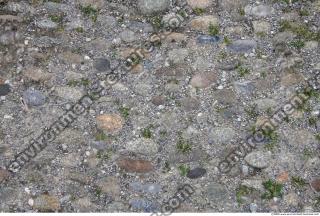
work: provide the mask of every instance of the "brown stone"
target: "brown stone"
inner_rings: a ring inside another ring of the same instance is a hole
[[[114,114],[105,114],[97,116],[96,121],[97,119],[97,124],[98,128],[103,130],[109,133],[115,133],[121,130],[123,126],[124,122],[124,121],[120,115]]]
[[[290,73],[283,75],[281,78],[281,86],[286,87],[288,87],[300,84],[304,82],[304,78],[301,74],[295,73]]]
[[[203,16],[194,18],[190,23],[190,27],[195,30],[206,32],[208,32],[209,27],[210,25],[217,26],[219,23],[218,18],[214,16],[210,15],[206,16]]]
[[[180,42],[185,41],[187,40],[187,36],[185,34],[173,32],[169,34],[165,37],[165,42]]]
[[[152,98],[151,102],[155,105],[157,106],[162,105],[165,103],[165,98],[162,96],[156,96]]]
[[[125,158],[127,159],[122,159],[117,162],[118,166],[128,172],[146,173],[152,171],[153,169],[153,167],[150,161],[142,160],[137,160],[129,159]]]
[[[104,194],[105,193],[111,195],[113,197],[119,197],[120,193],[120,187],[118,183],[117,178],[113,176],[112,176],[102,179],[98,182],[98,186]]]
[[[33,67],[29,67],[31,68],[27,68],[24,72],[24,75],[31,80],[36,81],[36,82],[49,80],[52,76],[51,74],[43,72],[40,68]]]
[[[0,169],[0,183],[4,182],[4,181],[10,177],[10,172],[6,170],[2,169]]]
[[[289,173],[286,171],[285,171],[281,173],[276,177],[278,178],[276,178],[279,183],[284,183],[288,181],[289,177]]]
[[[211,85],[217,78],[215,74],[213,73],[203,73],[201,74],[197,74],[193,76],[190,83],[193,87],[198,88],[205,88]]]
[[[42,212],[54,212],[59,210],[60,209],[60,205],[59,200],[57,197],[49,195],[41,195],[35,199],[33,208],[34,208]]]
[[[206,8],[211,6],[212,5],[212,1],[210,0],[187,0],[187,2],[190,6],[190,7],[194,9],[197,8],[206,9]]]
[[[311,182],[310,184],[311,186],[315,191],[320,192],[320,179],[316,179],[312,181]]]

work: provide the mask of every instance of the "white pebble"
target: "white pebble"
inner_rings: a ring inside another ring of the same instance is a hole
[[[33,199],[29,199],[28,202],[29,205],[32,206],[34,205],[34,200]]]

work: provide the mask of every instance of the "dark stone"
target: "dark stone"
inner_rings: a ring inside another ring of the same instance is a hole
[[[10,86],[7,84],[3,84],[1,85],[0,86],[0,96],[4,96],[8,94],[9,92],[10,94]]]
[[[204,35],[197,37],[197,42],[201,44],[205,44],[216,43],[220,41],[220,37],[218,36],[211,36]]]
[[[188,178],[193,179],[199,178],[205,175],[206,174],[206,170],[203,168],[197,168],[190,170],[187,175]]]
[[[110,61],[107,59],[100,58],[96,60],[94,64],[94,66],[97,70],[101,72],[105,72],[110,70]]]

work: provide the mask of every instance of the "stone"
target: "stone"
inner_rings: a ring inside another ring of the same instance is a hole
[[[264,99],[259,99],[254,101],[254,103],[257,107],[258,111],[262,111],[260,112],[266,111],[271,108],[272,110],[277,106],[277,102],[275,100],[267,98],[262,98]]]
[[[142,184],[139,182],[133,182],[129,184],[129,187],[133,190],[139,192],[155,194],[160,193],[162,191],[162,187],[158,184]]]
[[[257,212],[258,206],[256,203],[251,203],[249,207],[250,211],[253,213]]]
[[[91,6],[96,9],[101,9],[105,6],[106,2],[103,0],[77,0],[78,4],[79,4],[84,7]]]
[[[208,16],[203,16],[197,17],[190,21],[190,27],[194,30],[201,31],[207,33],[210,25],[216,26],[219,25],[219,19],[217,17],[210,15],[206,15]]]
[[[212,36],[202,35],[197,37],[197,42],[200,44],[214,44],[220,41],[221,38],[218,36]]]
[[[231,43],[231,44],[227,46],[229,50],[234,51],[232,52],[242,53],[246,53],[250,52],[257,47],[257,42],[253,40],[237,40]]]
[[[200,73],[193,76],[190,82],[191,86],[195,88],[206,88],[210,86],[212,84],[217,80],[217,76],[212,72],[210,73]]]
[[[10,91],[10,85],[6,84],[0,84],[0,96],[4,96],[10,93],[11,89]]]
[[[313,189],[318,192],[320,192],[320,179],[315,179],[311,181],[310,184]]]
[[[286,171],[285,171],[281,173],[277,176],[277,179],[276,177],[277,182],[282,183],[284,183],[288,181],[289,179],[289,173]]]
[[[243,186],[250,187],[248,188],[253,188],[259,191],[264,191],[263,182],[263,180],[261,179],[244,179],[242,183],[240,184]]]
[[[94,65],[95,69],[99,71],[100,72],[105,72],[110,70],[110,61],[107,59],[103,58],[99,58],[95,60]]]
[[[164,104],[166,100],[165,97],[161,96],[156,96],[152,98],[151,101],[153,104],[157,106],[162,105]]]
[[[41,195],[34,200],[34,204],[33,208],[38,210],[41,212],[55,212],[59,210],[60,210],[60,205],[59,200],[57,197],[49,195]]]
[[[112,197],[116,197],[120,196],[120,190],[121,192],[120,186],[116,177],[112,176],[111,176],[98,180],[98,184],[97,184],[99,188],[100,188],[102,192],[112,196]]]
[[[253,27],[254,31],[256,34],[259,33],[269,33],[271,29],[271,24],[269,22],[263,21],[253,21],[252,24],[253,22]]]
[[[4,181],[10,177],[10,172],[6,170],[2,169],[0,169],[0,183],[4,182]]]
[[[196,168],[191,170],[187,173],[187,177],[191,179],[194,179],[199,178],[205,175],[206,173],[206,169],[202,168]]]
[[[83,92],[81,88],[77,87],[60,86],[55,88],[56,94],[60,97],[66,100],[69,100],[75,102],[81,99],[83,95]]]
[[[269,6],[263,5],[253,6],[249,5],[247,6],[246,6],[244,10],[245,10],[245,14],[250,15],[252,15],[259,18],[271,16],[274,10],[273,8]]]
[[[210,201],[211,202],[216,204],[223,203],[227,200],[228,200],[228,192],[225,186],[219,183],[213,182],[212,183],[208,183],[210,184],[205,188],[206,194],[207,192],[207,197]]]
[[[43,95],[42,92],[41,92],[37,90],[29,89],[23,93],[23,99],[25,103],[29,106],[40,106],[45,104],[46,100],[46,96]]]
[[[153,166],[150,161],[142,160],[137,160],[125,158],[117,161],[118,166],[128,172],[146,173],[151,171],[153,170]]]
[[[15,44],[21,37],[20,33],[13,31],[5,31],[7,32],[3,32],[0,36],[0,44],[7,45]]]
[[[195,98],[191,98],[191,97],[189,98],[184,98],[180,101],[181,103],[181,105],[185,111],[189,111],[196,110],[198,109],[200,105],[200,101]]]
[[[303,75],[296,73],[289,73],[282,75],[281,80],[281,86],[286,88],[289,87],[290,87],[301,84],[304,82],[305,82]]]
[[[141,154],[152,155],[156,154],[158,151],[158,147],[157,143],[154,140],[150,139],[143,138],[127,142],[126,146],[125,144],[126,150]]]
[[[138,199],[131,199],[129,202],[130,205],[133,209],[138,210],[145,212],[155,212],[157,210],[158,206],[154,203],[150,201],[145,199],[141,199],[137,198]]]
[[[45,72],[40,68],[33,67],[29,67],[24,71],[24,75],[29,79],[36,82],[41,82],[49,80],[52,76],[51,74]]]
[[[149,15],[155,13],[163,12],[163,11],[167,10],[170,6],[170,0],[156,0],[158,1],[150,0],[138,0],[137,3],[138,8],[142,14]]]
[[[261,169],[266,168],[269,166],[271,158],[270,154],[262,151],[254,151],[250,153],[243,159],[250,165],[250,166]]]
[[[130,30],[124,30],[124,31],[120,33],[120,38],[124,41],[128,43],[134,42],[134,41],[138,38],[136,37],[134,32]]]
[[[40,20],[36,22],[36,26],[41,29],[56,29],[58,26],[58,24],[54,22],[49,19],[44,19]]]
[[[230,11],[232,10],[236,10],[245,6],[248,2],[248,0],[219,0],[219,6],[224,10]]]
[[[177,64],[184,63],[186,57],[187,57],[189,53],[188,49],[181,48],[179,49],[173,49],[169,51],[168,56],[169,61],[173,64]]]
[[[199,8],[200,9],[206,9],[212,5],[212,1],[210,0],[187,0],[188,5],[192,8],[195,9]]]
[[[124,122],[123,118],[119,115],[115,114],[104,114],[96,117],[97,124],[98,128],[107,132],[108,133],[115,133],[121,130],[123,126]]]
[[[254,92],[256,88],[253,82],[251,81],[237,81],[233,83],[235,90],[238,94],[239,94],[243,95],[247,97],[252,95]]]
[[[285,195],[283,199],[286,204],[290,206],[298,206],[299,202],[299,197],[296,193],[292,192],[290,193]]]
[[[167,42],[182,42],[187,40],[187,36],[185,34],[176,32],[172,32],[169,34],[166,32],[163,34],[167,36],[165,37],[164,41]]]
[[[234,138],[236,134],[234,129],[229,127],[217,127],[219,128],[214,128],[210,130],[208,137],[208,142],[212,144],[216,143],[220,143],[227,144]]]

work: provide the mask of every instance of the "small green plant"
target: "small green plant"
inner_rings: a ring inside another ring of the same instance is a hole
[[[226,45],[230,45],[232,43],[230,39],[226,36],[225,36],[223,40]]]
[[[166,173],[170,171],[171,169],[170,165],[168,161],[166,161],[163,168],[163,172]]]
[[[305,46],[305,45],[304,41],[300,40],[293,40],[295,41],[291,41],[289,44],[290,46],[295,48],[299,50]]]
[[[105,141],[109,139],[108,135],[107,135],[103,132],[97,132],[95,135],[95,140],[98,141]]]
[[[159,133],[160,137],[162,138],[166,137],[167,133],[167,131],[165,130],[161,130]]]
[[[79,33],[83,33],[84,31],[85,30],[81,27],[77,27],[76,29],[75,27],[75,31],[77,31]]]
[[[182,138],[183,137],[180,137],[176,146],[176,147],[179,153],[180,152],[184,154],[190,152],[192,149],[191,143],[190,143]]]
[[[88,79],[82,78],[79,80],[70,80],[67,84],[67,85],[72,87],[79,86],[89,86],[90,84],[90,80]]]
[[[110,150],[103,151],[105,150],[99,150],[97,153],[96,157],[99,159],[105,160],[109,160],[111,158],[112,154],[112,150],[108,149]]]
[[[95,189],[95,193],[97,197],[100,197],[102,194],[102,189],[100,187],[96,187]]]
[[[224,51],[222,51],[220,52],[218,57],[221,59],[225,59],[227,57],[227,53]]]
[[[282,193],[283,185],[274,181],[270,179],[269,180],[263,183],[263,185],[266,191],[262,196],[262,199],[267,199],[269,200],[274,198],[275,197],[282,197]]]
[[[316,197],[315,200],[315,205],[316,207],[320,207],[320,197]]]
[[[301,188],[305,186],[306,185],[307,185],[306,181],[300,177],[294,177],[294,175],[291,179],[291,181],[292,185],[296,187],[297,188]]]
[[[264,32],[256,32],[256,35],[261,38],[264,38],[268,35]]]
[[[208,33],[209,31],[209,35],[214,36],[218,35],[220,30],[219,26],[215,25],[214,25],[211,23],[210,22]]]
[[[245,75],[250,74],[250,70],[247,68],[240,66],[237,68],[238,73],[240,77],[244,77]]]
[[[243,8],[240,8],[239,7],[238,12],[241,16],[245,16],[245,10]]]
[[[130,116],[129,110],[130,112],[130,108],[124,107],[120,107],[119,110],[121,114],[124,118],[128,118],[129,114]]]
[[[309,40],[314,40],[319,41],[320,39],[320,32],[314,32],[309,29],[305,24],[300,24],[293,22],[291,22],[287,20],[284,20],[280,22],[280,26],[279,30],[283,32],[284,31],[291,31],[291,32],[296,34],[300,39]]]
[[[186,165],[179,165],[178,168],[181,176],[186,176],[189,171],[190,171],[190,167]]]
[[[305,148],[303,151],[303,159],[306,160],[312,157],[313,156],[313,152],[308,148]]]
[[[199,16],[205,13],[205,10],[201,8],[197,8],[193,9],[193,12],[198,16]]]
[[[256,109],[256,105],[254,106],[250,106],[249,108],[245,108],[245,110],[244,110],[249,117],[254,119],[255,118],[258,116],[258,113]]]
[[[142,132],[141,131],[143,137],[149,139],[152,137],[152,133],[150,129],[151,127],[150,126],[148,127],[143,129]]]
[[[314,117],[310,117],[308,120],[310,126],[316,126],[317,124],[317,119]]]
[[[57,23],[61,23],[63,19],[63,15],[50,15],[49,17],[51,20],[52,21]]]
[[[242,185],[236,190],[236,198],[238,203],[241,204],[243,202],[242,197],[250,194],[255,189]]]
[[[299,12],[299,15],[302,16],[309,16],[310,14],[307,10],[303,9],[302,8]]]
[[[155,16],[151,18],[151,22],[154,27],[156,28],[154,29],[159,29],[163,28],[163,26],[162,17],[160,16]]]
[[[93,7],[90,5],[86,6],[81,6],[80,9],[83,14],[88,17],[90,17],[93,22],[96,22],[97,20],[98,14],[98,10]]]
[[[264,71],[260,73],[260,75],[262,78],[266,78],[267,77],[267,73]]]
[[[315,138],[319,143],[320,141],[320,134],[316,134],[315,137]]]

